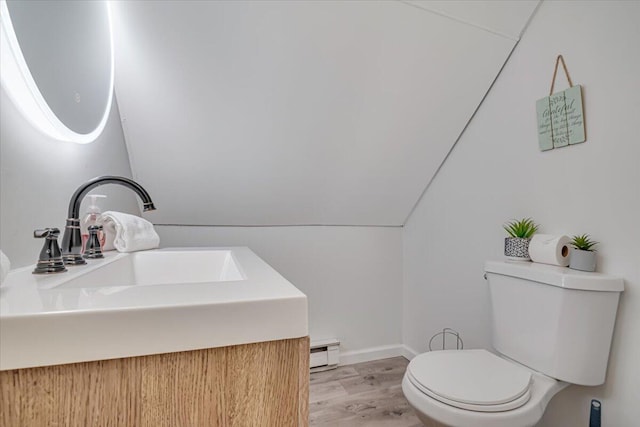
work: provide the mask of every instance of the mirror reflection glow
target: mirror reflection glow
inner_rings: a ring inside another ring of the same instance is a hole
[[[2,70],[1,77],[4,90],[29,121],[38,129],[55,140],[82,143],[91,143],[103,132],[111,107],[113,94],[114,62],[110,9],[107,1],[68,2],[0,0],[1,30],[0,58]]]

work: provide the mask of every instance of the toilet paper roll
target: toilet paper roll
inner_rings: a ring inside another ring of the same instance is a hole
[[[570,238],[564,235],[559,236],[543,234],[535,234],[532,238],[529,245],[529,253],[530,257],[533,262],[542,263],[567,267],[569,264]]]

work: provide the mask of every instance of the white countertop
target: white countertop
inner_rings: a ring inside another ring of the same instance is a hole
[[[82,283],[82,276],[112,270],[115,262],[133,254],[107,253],[105,259],[88,261],[88,265],[68,267],[69,272],[50,275],[32,275],[33,266],[14,270],[8,275],[0,292],[0,370],[4,370],[183,351],[308,336],[307,297],[245,246],[228,248],[189,248],[157,250],[152,252],[181,251],[230,250],[241,271],[243,279],[211,282],[133,285],[113,280],[113,286],[68,286],[75,282]]]

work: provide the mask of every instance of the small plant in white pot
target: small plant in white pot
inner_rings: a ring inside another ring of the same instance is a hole
[[[584,234],[579,236],[573,236],[571,243],[573,247],[570,256],[570,263],[569,267],[576,270],[592,272],[596,271],[596,252],[593,248],[599,243],[592,240],[588,234]]]
[[[528,249],[531,238],[538,229],[538,225],[530,218],[526,218],[519,220],[514,220],[502,226],[509,235],[510,236],[505,238],[505,243],[504,254],[507,258],[515,260],[528,261],[530,260],[529,252]]]

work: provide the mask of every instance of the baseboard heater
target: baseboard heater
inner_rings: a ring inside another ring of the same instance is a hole
[[[311,372],[318,372],[337,368],[339,360],[339,341],[332,339],[315,341],[310,344],[310,368]]]

